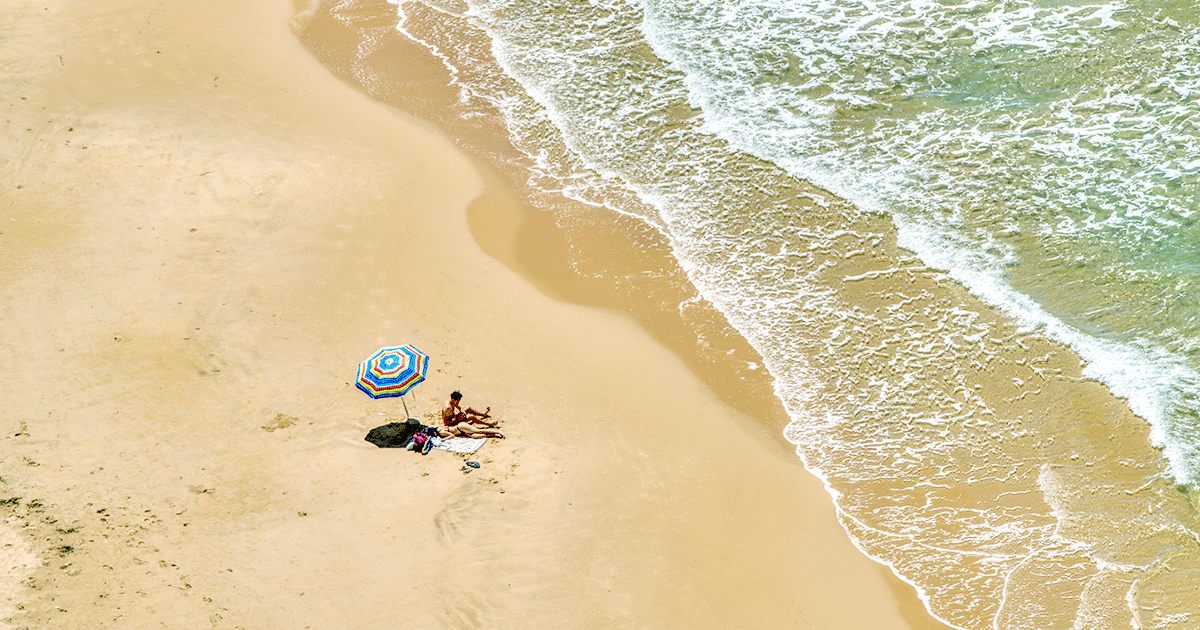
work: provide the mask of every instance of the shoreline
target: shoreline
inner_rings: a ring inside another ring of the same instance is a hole
[[[472,234],[482,249],[555,300],[623,312],[684,360],[690,371],[716,393],[720,401],[736,410],[744,428],[779,455],[800,463],[799,472],[819,484],[829,507],[834,507],[832,491],[796,458],[795,446],[780,438],[790,420],[775,394],[773,380],[767,370],[746,366],[761,363],[761,357],[708,301],[699,296],[670,253],[663,236],[640,219],[565,199],[542,200],[544,207],[534,207],[510,191],[524,166],[502,130],[475,119],[470,124],[452,115],[458,95],[441,62],[419,45],[396,34],[394,21],[363,17],[361,6],[355,5],[344,19],[337,19],[326,10],[310,10],[296,20],[302,39],[320,60],[352,87],[424,121],[465,147],[486,182],[484,193],[467,208]],[[950,628],[929,612],[914,586],[896,575],[887,564],[878,564],[905,620],[912,628],[934,630]],[[688,319],[673,304],[692,306]],[[513,163],[512,169],[499,174],[497,163]]]
[[[1186,544],[1188,524],[1195,521],[1190,499],[1164,477],[1163,459],[1148,441],[1149,426],[1104,386],[1083,377],[1078,356],[1072,349],[1024,330],[938,271],[926,268],[896,244],[896,229],[879,216],[861,219],[863,231],[880,235],[864,254],[855,244],[841,245],[824,258],[832,276],[854,277],[858,282],[836,289],[847,302],[877,312],[892,300],[924,293],[925,323],[937,329],[945,323],[930,315],[950,304],[976,315],[979,328],[992,333],[984,350],[987,366],[981,366],[969,352],[921,369],[921,377],[934,382],[966,374],[981,412],[999,420],[998,435],[962,423],[963,441],[944,454],[941,463],[925,462],[933,472],[964,468],[962,483],[946,479],[947,491],[910,492],[911,487],[930,483],[918,467],[904,466],[918,476],[858,480],[839,463],[826,460],[812,464],[829,481],[829,496],[838,503],[840,521],[864,552],[900,573],[921,571],[923,565],[965,566],[972,579],[949,580],[953,588],[934,590],[935,606],[944,611],[956,601],[987,600],[968,585],[977,577],[998,595],[992,603],[953,612],[955,622],[969,628],[995,616],[1030,614],[1064,615],[1057,607],[1042,610],[1038,588],[1009,598],[1002,572],[1022,573],[1013,560],[997,558],[1001,570],[951,552],[962,542],[957,524],[909,544],[890,530],[906,528],[899,523],[866,523],[844,509],[869,514],[880,499],[960,511],[969,527],[986,527],[986,522],[974,523],[971,515],[990,504],[1014,519],[1013,527],[1028,528],[1027,539],[1008,543],[1029,553],[1030,566],[1052,561],[1039,558],[1041,527],[1057,520],[1083,548],[1107,549],[1104,530],[1089,531],[1083,522],[1144,518],[1168,504],[1173,522],[1181,526],[1180,544]],[[360,20],[368,3],[356,3],[339,19],[366,27],[357,39],[370,45],[354,49],[355,63],[326,55],[326,62],[348,80],[386,102],[399,103],[407,99],[409,111],[422,111],[472,151],[499,165],[521,161],[495,136],[462,141],[463,136],[482,135],[478,121],[489,115],[471,109],[470,124],[448,120],[451,98],[436,106],[436,98],[413,94],[413,81],[392,81],[384,66],[405,57],[403,47],[388,40],[391,23],[375,14],[374,21]],[[722,369],[705,363],[704,352],[688,347],[687,340],[660,339],[688,362],[694,372],[716,389],[723,402],[744,411],[761,440],[778,445],[778,420],[764,420],[743,400],[757,398],[721,390]],[[838,358],[810,356],[820,373],[860,377],[886,365],[886,359],[855,357],[852,367],[837,365]],[[590,238],[598,222],[574,218],[595,211],[579,204],[557,214],[562,231],[584,243],[605,242]],[[785,419],[788,439],[799,445],[819,438]],[[1065,587],[1055,596],[1065,598],[1064,609],[1083,604],[1082,587]],[[894,454],[869,448],[873,471],[887,469]],[[836,208],[813,222],[838,221],[837,206],[847,202],[813,189]],[[554,296],[556,283],[571,283],[570,273],[536,284]],[[920,390],[920,397],[955,397],[958,388]],[[528,278],[545,270],[518,260],[511,266]],[[571,261],[598,276],[622,277],[600,264],[592,267]],[[859,342],[861,347],[874,348],[897,340],[874,336]],[[921,354],[919,347],[891,352],[892,359],[907,363],[906,355]],[[722,320],[713,338],[738,337]],[[1148,552],[1134,541],[1121,551],[1135,557]],[[889,323],[902,328],[909,325],[907,308]],[[523,177],[519,165],[505,175],[519,187]],[[429,57],[422,72],[437,74],[441,64]],[[985,453],[964,466],[956,448],[966,453]],[[631,220],[630,232],[646,231],[653,242],[654,231]],[[765,374],[743,374],[738,383],[758,382]],[[990,481],[979,487],[973,483],[971,468]],[[890,271],[923,266],[924,272],[892,275]],[[804,401],[788,400],[794,412],[803,415]],[[1053,569],[1074,575],[1073,560]],[[594,246],[570,247],[573,254],[605,248]],[[656,316],[634,313],[644,327]],[[638,300],[627,295],[617,308],[624,309]],[[734,361],[725,363],[726,373],[739,371]],[[839,394],[820,385],[821,395],[832,397]],[[579,302],[588,303],[594,298],[582,290]],[[1012,471],[1003,470],[1006,461],[1019,462]],[[1071,492],[1071,486],[1083,487],[1088,493]],[[757,354],[749,349],[749,361],[759,361]],[[388,91],[390,85],[404,85],[405,89]],[[943,580],[935,575],[932,586],[939,586]],[[848,438],[858,429],[847,426]]]
[[[671,255],[665,237],[642,220],[558,196],[543,195],[537,208],[515,191],[526,174],[526,161],[510,143],[507,133],[485,114],[466,121],[458,116],[454,105],[461,99],[444,66],[427,49],[395,33],[395,11],[382,15],[391,4],[385,0],[351,3],[346,16],[333,16],[327,8],[307,10],[295,20],[301,38],[318,59],[351,87],[430,126],[464,150],[484,179],[484,191],[467,209],[471,234],[482,249],[551,297],[563,302],[624,312],[635,318],[648,332],[675,351],[729,405],[760,420],[771,432],[772,443],[789,420],[781,406],[767,410],[757,401],[775,398],[771,377],[762,369],[747,369],[748,364],[762,361],[760,356],[696,290]]]
[[[23,55],[6,82],[11,121],[1,197],[11,216],[1,232],[6,361],[15,369],[1,391],[13,402],[3,459],[6,522],[22,533],[42,562],[8,598],[21,608],[3,614],[12,627],[139,627],[168,618],[186,626],[315,627],[487,627],[556,628],[583,618],[590,627],[792,627],[801,622],[839,628],[936,628],[910,590],[850,544],[823,489],[779,438],[697,378],[695,362],[661,345],[671,326],[650,334],[626,314],[554,300],[502,265],[506,238],[476,246],[468,234],[499,224],[514,226],[511,259],[555,275],[520,239],[544,239],[552,226],[526,233],[518,204],[445,139],[345,86],[311,58],[289,28],[297,6],[284,2],[169,5],[129,0],[100,13],[25,5],[13,8],[15,45],[50,55]],[[457,456],[378,450],[361,436],[398,413],[393,401],[366,400],[349,382],[356,364],[381,344],[413,341],[434,357],[434,370],[408,403],[422,419],[435,412],[444,389],[462,388],[470,404],[490,404],[509,435],[474,455],[484,467],[473,474]],[[403,605],[415,597],[436,614],[414,620]]]

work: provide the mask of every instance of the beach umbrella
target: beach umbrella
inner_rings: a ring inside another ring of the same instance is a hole
[[[411,345],[383,347],[359,365],[356,386],[373,398],[400,396],[407,415],[408,411],[402,395],[424,380],[428,367],[429,357]]]

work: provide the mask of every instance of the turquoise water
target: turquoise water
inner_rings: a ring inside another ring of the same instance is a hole
[[[945,270],[993,305],[1075,348],[1090,363],[1089,374],[1108,384],[1152,424],[1180,482],[1199,481],[1200,368],[1200,132],[1200,11],[1194,3],[1046,2],[768,2],[648,2],[642,28],[658,54],[684,73],[690,101],[705,112],[707,131],[865,207],[894,216],[903,244],[931,265]]]
[[[498,115],[529,162],[528,183],[534,194],[560,194],[639,217],[662,231],[695,286],[759,352],[793,421],[786,432],[808,467],[826,481],[845,527],[859,547],[916,586],[933,613],[962,628],[1200,628],[1194,595],[1200,579],[1200,542],[1194,510],[1164,491],[1110,484],[1111,494],[1094,498],[1097,482],[1055,462],[1079,456],[1054,446],[1054,428],[1028,416],[1004,418],[979,388],[994,359],[1032,334],[1069,345],[1084,359],[1086,375],[1105,384],[1149,424],[1169,475],[1182,485],[1200,482],[1200,65],[1200,7],[1189,3],[778,0],[405,0],[397,5],[400,30],[442,58],[461,92],[462,116]],[[854,288],[880,275],[951,278],[1025,329],[1017,335],[943,295],[901,289],[868,298]],[[892,235],[914,258],[861,274],[843,271]],[[1122,460],[1122,452],[1102,452],[1080,467]],[[1022,364],[1034,382],[1044,357],[1030,356]],[[803,183],[809,181],[851,203],[838,204]]]

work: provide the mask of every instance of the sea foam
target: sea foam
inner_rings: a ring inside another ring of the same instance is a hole
[[[1195,10],[1181,5],[1133,12],[1123,4],[1099,2],[1072,7],[990,2],[625,2],[476,2],[454,15],[415,1],[399,3],[400,29],[444,59],[460,88],[465,117],[497,112],[530,164],[530,194],[559,193],[640,217],[663,233],[692,282],[758,350],[793,421],[785,431],[808,468],[823,479],[855,544],[914,585],[936,615],[958,627],[1092,627],[1134,618],[1141,627],[1165,627],[1151,612],[1154,584],[1195,558],[1163,553],[1196,538],[1186,505],[1153,480],[1155,457],[1054,444],[1055,437],[1078,429],[1036,400],[1045,382],[1063,379],[1044,337],[1072,346],[1088,364],[1087,375],[1103,380],[1149,421],[1180,479],[1190,479],[1194,445],[1196,309],[1184,307],[1169,323],[1157,322],[1158,298],[1195,296],[1195,268],[1178,262],[1178,240],[1193,234],[1193,104],[1179,98],[1196,79],[1196,59],[1185,43],[1196,31]],[[1019,323],[1015,329],[955,297],[944,278],[951,278]],[[891,235],[917,257],[878,253]],[[1117,43],[1127,52],[1153,43],[1153,54],[1123,56],[1106,51]],[[1131,531],[1115,528],[1152,508]],[[853,203],[842,203],[804,182],[811,182]],[[1079,471],[1107,477],[1101,489]],[[1194,614],[1176,605],[1167,616]]]

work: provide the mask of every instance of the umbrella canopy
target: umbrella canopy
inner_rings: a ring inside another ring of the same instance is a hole
[[[402,396],[413,387],[424,380],[428,367],[429,356],[410,345],[382,347],[376,353],[359,365],[356,386],[373,398]]]

